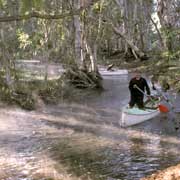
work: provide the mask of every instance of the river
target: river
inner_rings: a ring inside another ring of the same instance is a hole
[[[0,127],[1,132],[0,141],[0,179],[9,180],[45,180],[49,179],[60,180],[138,180],[159,170],[176,164],[180,162],[180,131],[175,129],[177,126],[179,115],[171,113],[167,116],[161,115],[153,119],[132,127],[122,128],[119,125],[121,110],[124,105],[128,103],[129,96],[128,87],[128,83],[130,76],[124,75],[119,76],[108,76],[104,77],[104,85],[105,91],[89,93],[88,97],[79,97],[76,102],[66,103],[61,103],[58,105],[46,105],[42,111],[34,111],[30,112],[21,110],[15,107],[9,108],[1,106]],[[176,97],[174,104],[179,105],[180,97]]]

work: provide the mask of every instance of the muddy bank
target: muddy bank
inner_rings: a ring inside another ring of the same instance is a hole
[[[161,171],[146,178],[141,179],[144,180],[179,180],[180,178],[180,164],[176,165],[178,166],[173,166],[165,170]]]

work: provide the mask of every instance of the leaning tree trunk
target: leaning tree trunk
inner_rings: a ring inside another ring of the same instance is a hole
[[[139,42],[141,42],[140,44],[142,48],[141,49],[145,48],[144,47],[144,45],[142,29],[138,23],[139,16],[139,9],[138,9],[140,5],[138,4],[138,0],[136,0],[133,2],[129,0],[114,0],[120,11],[122,19],[122,24],[119,25],[120,29],[113,28],[116,34],[120,35],[121,38],[125,45],[125,54],[128,54],[130,49],[136,59],[138,59],[144,56],[144,53],[138,48]]]
[[[157,33],[160,45],[161,50],[164,49],[164,45],[162,36],[160,31],[156,23],[153,19],[149,13],[150,19],[151,21],[154,26]]]
[[[126,41],[126,42],[136,54],[138,57],[135,57],[138,58],[139,56],[140,60],[142,58],[144,58],[145,54],[145,53],[141,51],[138,47],[133,44],[131,40],[129,40],[124,34],[123,35],[119,29],[113,26],[113,28],[114,32]]]
[[[137,51],[132,47],[135,46],[142,52],[145,52],[149,50],[151,46],[151,42],[149,34],[151,29],[150,24],[150,18],[148,14],[152,12],[153,2],[152,0],[146,0],[148,1],[140,0],[114,0],[114,1],[116,5],[119,9],[121,17],[121,24],[120,22],[119,26],[121,29],[121,34],[122,34],[125,35],[125,39],[121,36],[122,42],[124,41],[125,47],[125,54],[129,53],[129,50],[134,55],[136,59],[140,57],[141,55],[139,57],[139,53],[137,54],[136,55]],[[126,40],[130,40],[130,44],[128,41]]]

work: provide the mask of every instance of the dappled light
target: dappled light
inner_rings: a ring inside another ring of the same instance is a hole
[[[99,0],[0,0],[0,180],[180,180],[180,82],[179,15],[180,3],[176,0],[117,0],[111,1]]]
[[[121,111],[121,107],[127,102],[128,91],[119,92],[125,88],[120,85],[126,83],[128,78],[123,76],[118,78],[105,78],[104,83],[105,91],[101,93],[92,92],[87,99],[81,99],[77,102],[65,103],[61,103],[57,105],[47,105],[38,111],[27,111],[12,107],[7,110],[4,106],[0,111],[0,125],[1,135],[0,139],[1,145],[1,166],[3,170],[0,175],[6,179],[11,177],[31,180],[51,178],[54,180],[64,179],[65,180],[75,180],[88,178],[91,180],[103,180],[108,178],[121,179],[127,178],[135,180],[150,174],[157,170],[166,168],[179,162],[179,149],[180,145],[179,134],[175,130],[172,121],[160,116],[155,119],[139,125],[126,128],[121,128],[119,124]],[[112,92],[108,87],[114,87]]]
[[[120,128],[118,124],[119,113],[116,109],[104,108],[89,106],[73,103],[75,104],[61,104],[57,106],[48,106],[41,112],[29,112],[14,108],[9,110],[1,109],[1,142],[4,148],[1,148],[1,155],[5,154],[1,160],[1,166],[4,170],[2,177],[10,177],[38,179],[39,178],[67,179],[72,180],[82,176],[91,179],[105,179],[109,177],[122,179],[130,177],[135,179],[139,177],[143,177],[143,174],[150,174],[159,168],[161,169],[173,165],[173,162],[178,162],[180,142],[179,138],[175,135],[169,135],[151,131],[142,130],[141,127],[124,128]],[[10,144],[4,143],[9,142]],[[139,173],[137,174],[137,169]]]

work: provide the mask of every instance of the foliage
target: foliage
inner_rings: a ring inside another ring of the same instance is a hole
[[[38,11],[43,10],[43,7],[45,6],[43,6],[45,2],[43,1],[45,0],[30,0],[32,1],[26,0],[21,0],[20,6],[21,4],[20,9],[21,13],[25,14],[26,13],[27,13],[31,10],[40,10]]]
[[[78,88],[85,89],[102,88],[102,80],[97,71],[92,73],[87,70],[80,70],[76,65],[80,59],[76,59],[74,46],[76,42],[75,35],[76,30],[74,26],[74,14],[60,19],[54,19],[32,18],[27,20],[7,22],[1,22],[1,36],[0,41],[1,49],[0,58],[3,72],[1,86],[1,98],[7,101],[12,101],[17,103],[21,106],[32,110],[35,103],[33,95],[28,89],[31,83],[25,83],[23,86],[20,80],[20,72],[16,72],[14,59],[41,59],[43,63],[48,65],[51,61],[62,63],[64,68],[68,69],[61,79],[47,82],[43,81],[34,88],[45,102],[50,102],[55,103],[59,100],[69,96],[71,90]],[[146,1],[139,3],[141,1],[108,1],[102,0],[91,3],[91,5],[79,12],[81,30],[81,41],[80,46],[83,46],[86,42],[92,50],[92,54],[84,54],[89,57],[97,54],[97,63],[106,64],[110,64],[115,62],[115,64],[122,67],[126,63],[124,58],[128,51],[129,46],[123,38],[117,36],[112,28],[111,23],[123,32],[125,37],[140,49],[143,50],[143,45],[149,45],[149,49],[153,49],[153,55],[155,51],[161,51],[160,61],[155,61],[155,65],[160,69],[160,75],[164,74],[168,74],[168,79],[173,80],[180,75],[178,67],[180,54],[178,42],[179,34],[179,28],[175,26],[165,27],[159,28],[160,34],[169,44],[170,49],[164,50],[159,47],[159,41],[157,33],[153,31],[149,16],[153,13],[149,7],[149,14],[145,12],[147,7],[153,6],[152,1]],[[0,15],[5,17],[14,16],[23,16],[34,12],[47,15],[65,14],[75,10],[72,1],[38,0],[24,0],[20,1],[16,0],[11,1],[5,0],[0,0]],[[9,71],[12,82],[14,81],[14,90],[8,86],[4,79],[7,79]],[[134,55],[130,63],[130,67],[139,65],[134,60]],[[148,69],[154,68],[153,59],[148,64]],[[90,58],[86,58],[85,64],[91,63]],[[180,90],[179,83],[172,81]],[[27,76],[27,73],[21,73],[21,77]],[[82,50],[86,52],[86,47]],[[166,14],[167,17],[171,15]]]
[[[0,90],[0,99],[4,102],[8,103],[9,104],[17,104],[21,107],[28,110],[32,110],[35,109],[35,99],[33,97],[31,92],[29,91],[28,86],[27,86],[17,83],[15,88],[14,90],[10,89],[4,81],[5,80],[1,79]]]
[[[32,40],[31,42],[29,35],[21,30],[22,29],[18,29],[17,32],[17,34],[20,46],[19,44],[19,46],[20,48],[25,49],[27,46],[32,44]]]
[[[55,80],[51,81],[47,81],[47,82],[45,85],[44,83],[41,89],[40,87],[39,93],[38,93],[42,100],[46,103],[57,103],[62,96],[62,93],[61,84],[59,80]]]

